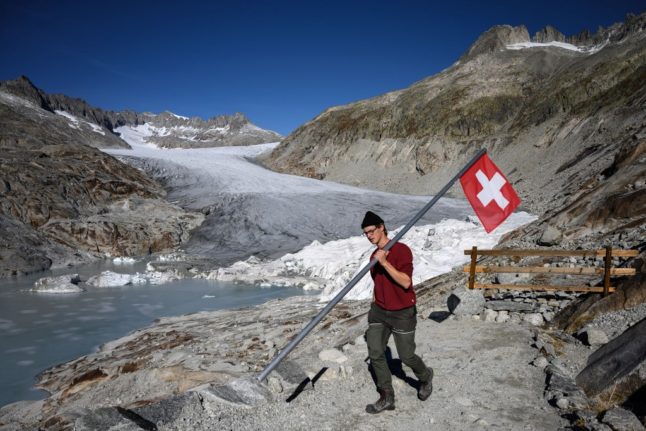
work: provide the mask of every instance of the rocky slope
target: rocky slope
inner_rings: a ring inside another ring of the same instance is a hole
[[[493,159],[507,174],[528,209],[539,215],[551,210],[554,223],[565,226],[568,235],[582,235],[596,229],[613,229],[632,223],[643,223],[646,173],[644,161],[646,102],[646,12],[592,35],[584,34],[567,38],[551,27],[539,32],[532,41],[524,27],[497,26],[483,34],[455,64],[438,74],[404,89],[348,105],[330,108],[289,135],[265,161],[271,169],[392,191],[426,194],[436,192],[479,148],[487,148]],[[602,220],[612,220],[607,226]]]
[[[171,249],[187,238],[188,232],[202,221],[203,216],[188,213],[164,200],[165,192],[159,185],[137,170],[92,147],[106,142],[121,146],[128,146],[123,141],[102,129],[70,127],[68,118],[50,112],[27,100],[0,90],[0,224],[2,247],[0,255],[0,277],[22,274],[78,262],[97,257],[139,255]]]

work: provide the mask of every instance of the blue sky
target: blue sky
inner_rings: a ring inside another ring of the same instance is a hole
[[[552,25],[567,35],[624,20],[625,14],[645,11],[643,0],[587,1],[443,1],[279,1],[186,1],[180,2],[150,1],[60,1],[0,0],[0,81],[26,75],[39,87],[50,93],[60,93],[84,99],[94,106],[109,110],[131,109],[154,112],[169,110],[178,114],[205,118],[242,111],[258,126],[287,134],[331,106],[344,104],[408,86],[449,66],[460,57],[482,32],[497,24],[526,25],[531,35],[546,25]]]

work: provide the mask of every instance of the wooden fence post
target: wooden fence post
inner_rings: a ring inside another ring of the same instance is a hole
[[[473,289],[474,288],[475,280],[475,272],[477,256],[477,247],[473,245],[471,252],[470,274],[469,276],[468,285],[469,289]]]
[[[612,246],[606,246],[604,273],[604,286],[603,297],[607,296],[609,294],[610,280],[610,276],[612,261]]]

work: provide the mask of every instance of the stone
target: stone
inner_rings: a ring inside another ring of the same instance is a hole
[[[554,319],[555,313],[553,312],[547,311],[543,313],[542,312],[543,318],[545,321],[546,322],[550,322]]]
[[[486,322],[495,322],[497,318],[498,314],[499,313],[495,311],[488,308],[485,308],[483,312],[483,320]]]
[[[282,384],[279,379],[273,376],[269,376],[267,380],[267,385],[270,390],[274,393],[281,393],[283,392],[283,388]]]
[[[348,358],[343,353],[336,349],[327,349],[319,352],[318,356],[320,360],[325,361],[334,362],[340,364],[346,362]]]
[[[502,310],[500,311],[499,311],[497,316],[496,318],[496,322],[500,323],[504,323],[510,320],[510,316],[507,310]]]
[[[504,310],[512,312],[533,312],[537,310],[537,305],[532,302],[520,302],[504,300],[495,300],[493,301],[486,301],[485,307],[493,310],[498,311]]]
[[[320,379],[324,381],[329,381],[336,380],[340,377],[339,369],[334,367],[331,367],[326,369],[324,373],[321,375]]]
[[[607,425],[599,423],[597,419],[598,414],[592,410],[584,409],[572,411],[570,423],[575,423],[579,426],[583,428],[588,429],[591,431],[613,431]]]
[[[366,344],[365,335],[360,335],[355,338],[354,343],[355,346],[365,346]]]
[[[463,287],[459,287],[452,292],[447,301],[448,308],[451,313],[459,316],[462,315],[479,315],[483,310],[485,303],[483,292],[479,289],[469,290]]]
[[[88,411],[80,417],[74,422],[74,430],[87,431],[102,429],[106,430],[111,429],[129,431],[135,431],[143,429],[134,421],[134,414],[130,419],[127,413],[133,413],[125,409],[121,409],[113,407],[104,407],[94,410]],[[148,421],[147,421],[149,425],[155,425]]]
[[[527,284],[532,278],[531,274],[523,273],[500,273],[495,275],[495,282],[498,284]]]
[[[532,365],[533,365],[538,368],[543,369],[549,365],[549,363],[548,359],[541,355],[539,355],[532,361]]]
[[[465,397],[456,397],[454,401],[458,404],[464,407],[471,407],[474,405],[473,401]]]
[[[606,424],[607,424],[615,431],[640,431],[645,429],[638,418],[631,412],[620,407],[614,407],[603,414],[601,421]]]
[[[546,396],[552,401],[556,403],[560,398],[567,398],[570,406],[577,409],[583,409],[588,407],[589,402],[584,392],[564,370],[565,369],[553,363],[544,368],[547,376],[547,381]]]
[[[354,371],[353,367],[349,365],[344,365],[346,366],[340,366],[339,369],[339,373],[342,378],[345,378],[350,377],[353,375]]]
[[[213,398],[233,404],[245,406],[254,406],[265,403],[272,399],[270,391],[259,383],[254,377],[249,378],[242,378],[236,379],[224,385],[210,385],[200,388],[197,392],[204,397]]]
[[[545,246],[553,246],[558,244],[561,242],[563,235],[561,231],[557,228],[550,225],[548,225],[544,230],[541,236],[538,241],[537,240],[538,245]]]
[[[591,346],[605,345],[609,341],[607,335],[601,330],[588,328],[580,333],[580,337],[586,345]]]
[[[513,312],[515,313],[510,313],[509,318],[509,322],[517,324],[521,322],[522,320],[521,314],[517,313]]]
[[[590,396],[596,395],[611,385],[618,379],[628,374],[646,359],[646,317],[621,334],[595,351],[588,359],[588,364],[576,377],[577,384]]]
[[[543,316],[539,313],[528,313],[523,316],[523,321],[527,322],[535,326],[539,326],[543,324],[544,322]]]
[[[563,410],[567,409],[568,408],[570,404],[567,398],[560,398],[556,400],[556,406]]]

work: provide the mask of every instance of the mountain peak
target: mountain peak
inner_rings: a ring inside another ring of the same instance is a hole
[[[47,96],[43,91],[36,87],[28,77],[23,74],[14,80],[0,81],[0,89],[14,95],[30,101],[44,109],[53,112],[53,110],[47,100]]]
[[[484,33],[473,43],[465,54],[460,59],[460,63],[469,60],[479,55],[494,52],[507,46],[507,45],[531,41],[527,28],[523,25],[515,27],[507,25],[499,25],[493,27]]]
[[[532,39],[533,42],[541,43],[558,42],[565,42],[566,39],[564,34],[562,33],[554,27],[549,25],[537,32]]]

